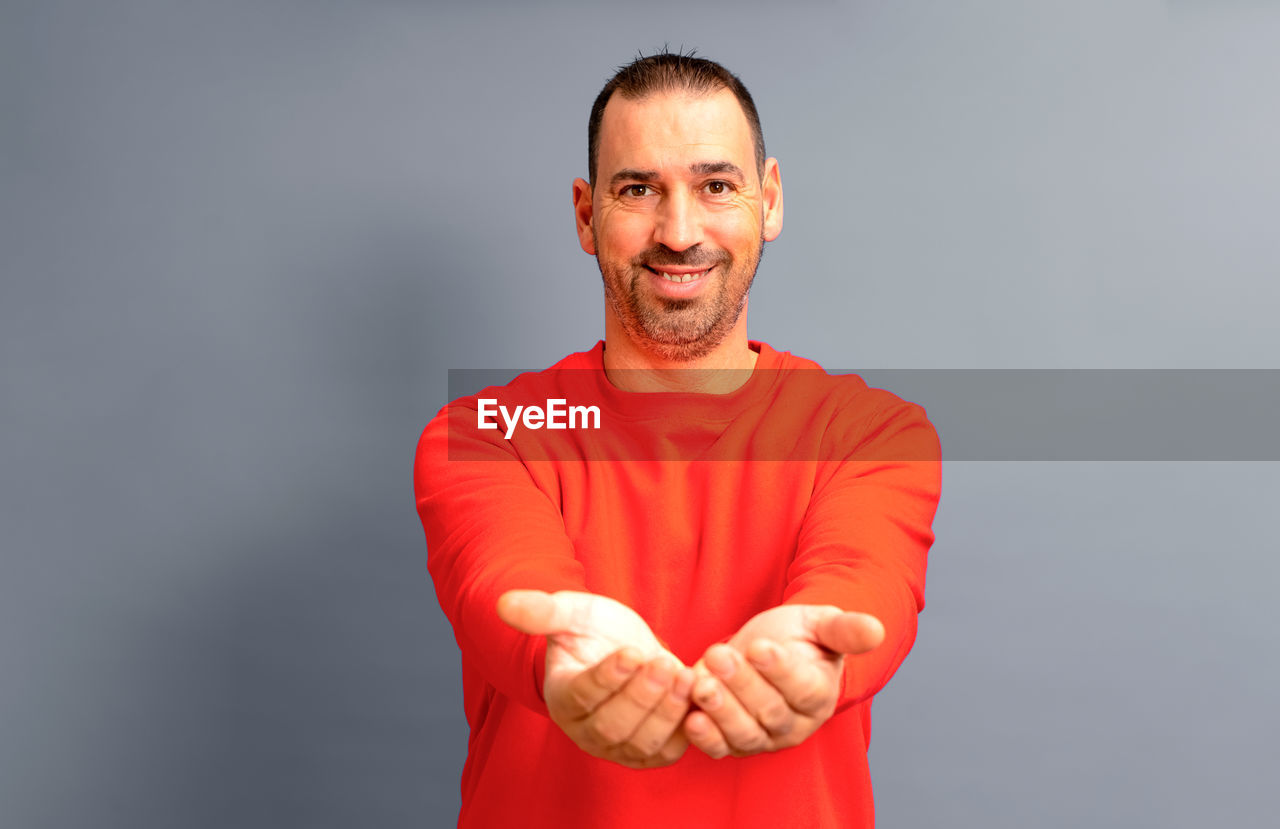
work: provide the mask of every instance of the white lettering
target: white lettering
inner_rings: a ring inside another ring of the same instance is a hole
[[[566,399],[560,398],[547,400],[546,421],[546,428],[550,430],[563,430],[567,428],[563,420],[557,420],[557,415],[563,417],[565,410]]]
[[[499,410],[507,426],[505,434],[505,439],[510,440],[514,433],[515,428],[518,423],[523,406],[516,406],[514,414],[510,414],[508,408],[500,405]]]
[[[508,441],[513,437],[517,427],[523,423],[524,428],[535,430],[544,428],[557,430],[572,429],[600,429],[601,413],[598,406],[569,406],[564,398],[547,399],[545,408],[534,405],[528,406],[518,405],[512,408],[499,404],[496,399],[480,398],[477,402],[477,429],[499,429],[498,418],[502,420],[505,437]]]
[[[569,429],[581,428],[588,429],[600,429],[600,411],[599,407],[593,405],[591,406],[573,406],[569,408],[568,425]],[[577,424],[576,415],[581,415],[583,424],[580,428]],[[594,425],[589,425],[588,414],[594,415]]]
[[[478,399],[477,418],[477,429],[498,429],[497,422],[487,422],[487,418],[494,416],[496,413],[490,410],[491,406],[497,403],[497,399]]]

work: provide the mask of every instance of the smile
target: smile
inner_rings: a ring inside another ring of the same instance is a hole
[[[668,281],[675,283],[685,283],[694,281],[703,277],[709,272],[710,268],[704,270],[688,272],[673,272],[661,270],[653,268],[647,268]]]

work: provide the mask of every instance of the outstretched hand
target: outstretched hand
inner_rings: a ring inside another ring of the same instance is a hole
[[[876,617],[828,606],[806,605],[784,605],[759,613],[749,621],[725,644],[712,645],[695,667],[698,677],[692,698],[699,708],[686,716],[683,730],[692,744],[714,758],[749,755],[799,745],[833,714],[840,691],[844,657],[876,648],[884,639],[884,627]]]
[[[688,710],[695,675],[661,644],[643,619],[632,609],[613,599],[585,592],[516,590],[501,595],[497,607],[498,616],[509,626],[528,634],[548,637],[543,694],[552,720],[585,752],[633,768],[657,767],[674,763],[685,751],[689,742],[680,726]]]

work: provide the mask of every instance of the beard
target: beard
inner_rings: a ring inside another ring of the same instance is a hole
[[[764,242],[762,237],[752,257],[737,263],[726,250],[706,251],[697,246],[678,252],[661,245],[650,248],[626,264],[608,263],[596,257],[604,285],[606,299],[627,335],[638,344],[668,361],[686,362],[706,356],[722,343],[741,316],[763,252]],[[700,297],[677,299],[653,295],[645,288],[653,273],[647,266],[715,268],[703,278],[716,280]]]

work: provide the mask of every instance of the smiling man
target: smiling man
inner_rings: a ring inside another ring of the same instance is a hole
[[[663,53],[628,64],[602,89],[589,118],[588,177],[572,184],[579,245],[597,259],[605,291],[605,340],[541,372],[451,403],[426,427],[417,456],[414,484],[436,591],[462,650],[465,707],[472,734],[462,784],[461,826],[867,827],[874,823],[867,757],[871,698],[888,680],[914,642],[939,481],[937,437],[919,407],[747,337],[747,301],[764,245],[782,232],[783,200],[778,162],[766,156],[756,106],[738,78],[709,60]],[[553,401],[598,410],[598,429],[554,432],[487,427],[477,413]]]
[[[573,191],[580,243],[586,252],[597,256],[607,299],[606,342],[618,341],[621,355],[607,357],[607,365],[617,365],[619,358],[646,368],[654,364],[705,365],[708,357],[717,357],[708,367],[752,367],[756,354],[747,347],[744,310],[765,241],[776,239],[782,228],[782,193],[777,160],[758,157],[751,123],[734,93],[727,88],[694,92],[677,88],[637,98],[615,92],[605,100],[596,135],[592,183],[576,179]]]

